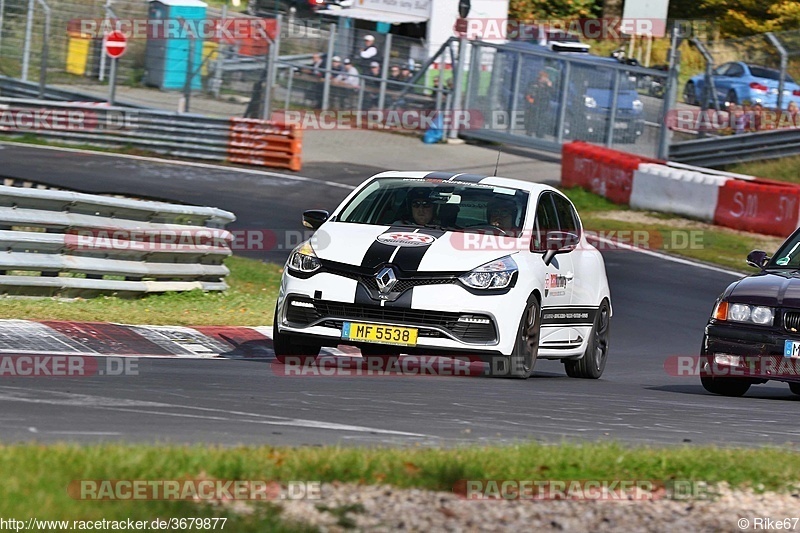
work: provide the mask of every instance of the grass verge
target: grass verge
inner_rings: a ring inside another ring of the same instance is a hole
[[[170,293],[148,296],[138,299],[126,299],[110,296],[87,299],[60,300],[56,299],[27,299],[5,298],[0,309],[0,318],[43,320],[97,321],[133,324],[169,325],[227,325],[254,326],[271,324],[279,285],[282,266],[239,257],[230,257],[225,261],[231,272],[227,279],[230,288],[222,293],[205,293],[199,290],[181,293]]]
[[[632,210],[625,206],[615,204],[600,196],[579,188],[573,188],[562,191],[575,203],[585,228],[590,231],[659,252],[669,253],[747,273],[755,271],[746,266],[745,257],[751,250],[760,249],[773,253],[785,239],[740,231],[666,214]]]
[[[782,491],[794,489],[800,476],[800,453],[783,448],[729,449],[712,447],[632,448],[613,443],[544,445],[533,443],[502,447],[474,447],[450,449],[368,449],[332,447],[318,448],[133,446],[107,444],[88,446],[62,445],[13,445],[1,447],[0,469],[4,482],[0,487],[0,516],[93,520],[148,520],[173,517],[228,517],[226,528],[235,531],[261,531],[297,527],[281,523],[279,508],[268,503],[238,505],[199,503],[183,501],[102,501],[73,499],[66,490],[72,480],[239,480],[344,482],[449,491],[461,480],[643,480],[669,482],[675,480],[701,481],[710,484],[726,482],[733,487],[748,487],[758,490]]]
[[[794,183],[800,183],[800,156],[794,156],[770,160],[732,165],[728,166],[726,170],[737,173],[772,179]]]

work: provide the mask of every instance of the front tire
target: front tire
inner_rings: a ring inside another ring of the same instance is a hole
[[[701,376],[701,383],[705,390],[714,394],[731,397],[739,397],[744,395],[749,389],[752,384],[750,382],[729,378],[716,378],[705,376]]]
[[[527,379],[532,373],[538,354],[540,336],[541,320],[540,305],[535,295],[531,295],[527,303],[519,324],[516,341],[511,355],[494,357],[490,363],[488,375],[492,377],[502,377],[522,379]]]
[[[610,308],[607,301],[603,300],[598,310],[586,350],[580,359],[564,361],[565,369],[568,376],[573,378],[594,379],[600,378],[604,370],[607,360],[609,344],[610,314]]]
[[[273,323],[273,347],[276,359],[279,363],[284,364],[290,363],[303,366],[307,366],[315,361],[321,348],[320,344],[300,343],[290,335],[283,334],[279,332],[277,323],[278,309],[276,308]]]
[[[697,100],[696,87],[692,81],[686,83],[684,90],[684,94],[683,95],[685,103],[691,105],[697,105]]]
[[[792,393],[796,395],[800,395],[800,383],[792,382],[791,381],[788,385]]]

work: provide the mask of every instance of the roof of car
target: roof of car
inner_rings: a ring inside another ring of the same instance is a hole
[[[537,194],[543,191],[557,191],[553,187],[543,184],[496,176],[486,176],[467,173],[463,173],[440,171],[386,171],[373,176],[373,178],[390,178],[439,179],[446,181],[478,183],[482,185],[491,185],[522,190]]]

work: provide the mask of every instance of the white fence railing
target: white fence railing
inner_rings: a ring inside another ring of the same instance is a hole
[[[231,252],[232,235],[224,226],[236,219],[232,213],[215,208],[179,205],[160,202],[134,200],[62,191],[0,186],[0,249],[0,294],[80,296],[115,293],[126,295],[198,289],[221,292],[227,288],[224,278],[229,272],[223,261]]]

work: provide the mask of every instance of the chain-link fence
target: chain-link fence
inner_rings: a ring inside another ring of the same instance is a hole
[[[616,147],[625,151],[654,156],[658,154],[666,110],[664,92],[667,82],[667,72],[625,65],[612,58],[602,58],[581,54],[559,53],[522,43],[496,45],[474,41],[465,107],[481,118],[481,126],[466,132],[470,136],[557,151],[565,140],[584,140]]]

